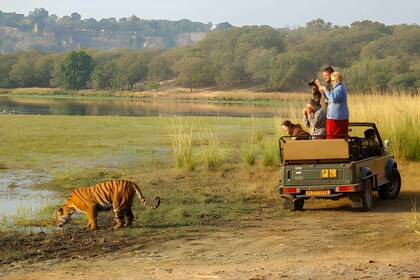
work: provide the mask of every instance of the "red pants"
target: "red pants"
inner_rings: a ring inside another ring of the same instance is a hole
[[[326,129],[327,139],[336,139],[345,138],[348,134],[348,123],[349,123],[348,119],[344,120],[339,120],[327,119],[326,125]]]

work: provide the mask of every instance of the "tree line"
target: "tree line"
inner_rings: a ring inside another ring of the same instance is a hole
[[[209,32],[204,40],[195,45],[162,50],[131,50],[121,49],[108,51],[93,49],[87,49],[62,53],[44,53],[35,50],[0,56],[0,87],[6,88],[23,87],[61,87],[67,89],[134,89],[138,84],[150,87],[158,87],[160,81],[174,80],[177,85],[193,89],[198,87],[215,86],[228,90],[240,86],[258,87],[268,91],[293,91],[305,89],[309,80],[319,76],[321,68],[329,64],[344,74],[344,84],[350,90],[364,92],[374,90],[382,91],[419,89],[420,83],[420,28],[416,25],[397,25],[387,26],[379,22],[365,21],[357,21],[348,26],[334,26],[321,18],[307,23],[305,27],[293,29],[276,29],[269,26],[253,26],[237,27]]]

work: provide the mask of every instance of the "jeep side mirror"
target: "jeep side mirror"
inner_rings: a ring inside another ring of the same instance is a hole
[[[384,140],[384,148],[385,150],[389,150],[390,146],[390,140]]]

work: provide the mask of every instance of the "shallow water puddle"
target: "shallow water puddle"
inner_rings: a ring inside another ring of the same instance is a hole
[[[43,183],[50,180],[52,177],[43,173],[37,173],[30,170],[14,170],[2,169],[0,172],[0,215],[15,215],[21,210],[35,212],[45,206],[52,203],[56,203],[58,200],[55,196],[54,192],[43,190],[35,190],[30,188],[31,185],[38,183]]]

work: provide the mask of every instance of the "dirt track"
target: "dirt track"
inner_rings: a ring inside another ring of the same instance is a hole
[[[365,213],[351,208],[346,198],[338,201],[310,200],[306,202],[304,211],[290,212],[271,208],[263,208],[261,213],[266,212],[270,215],[255,215],[241,222],[228,222],[220,225],[156,229],[155,233],[146,234],[139,242],[129,237],[132,231],[126,228],[119,239],[105,228],[92,232],[82,229],[69,229],[51,234],[36,234],[30,237],[2,236],[0,246],[19,247],[35,253],[25,262],[2,262],[0,257],[0,279],[110,279],[332,279],[420,279],[420,235],[413,227],[415,215],[412,202],[416,201],[418,209],[420,202],[420,188],[418,184],[418,164],[408,164],[400,167],[403,178],[403,190],[397,200],[381,200],[375,196],[373,211]],[[258,176],[258,182],[266,186],[274,174],[266,174],[266,178]]]
[[[409,225],[413,216],[411,212],[411,193],[403,193],[398,201],[381,201],[377,198],[375,210],[368,213],[361,213],[346,207],[346,201],[330,202],[308,201],[306,211],[290,213],[277,220],[255,220],[218,227],[204,227],[190,228],[183,238],[161,241],[157,238],[151,238],[141,244],[134,244],[117,251],[102,246],[102,253],[96,256],[76,255],[62,259],[55,258],[32,264],[24,264],[15,263],[2,266],[0,274],[5,279],[58,279],[71,277],[73,279],[280,279],[412,279],[420,276],[420,236],[410,229]]]

